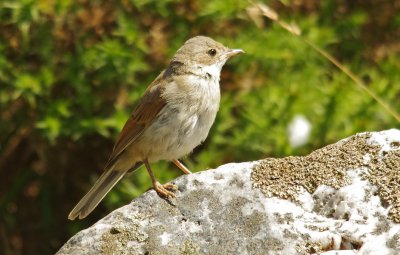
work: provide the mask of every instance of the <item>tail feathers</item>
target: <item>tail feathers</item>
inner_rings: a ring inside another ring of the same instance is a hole
[[[89,191],[79,202],[73,209],[70,213],[68,217],[69,220],[73,220],[78,217],[80,219],[84,218],[91,213],[100,202],[106,195],[126,173],[126,171],[119,171],[108,169],[102,174],[93,186]]]

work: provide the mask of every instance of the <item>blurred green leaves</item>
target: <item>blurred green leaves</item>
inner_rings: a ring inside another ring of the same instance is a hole
[[[0,49],[6,53],[0,56],[0,75],[2,86],[0,93],[0,106],[4,109],[11,108],[16,101],[23,101],[29,109],[29,126],[54,146],[60,138],[76,140],[88,135],[95,134],[109,138],[116,136],[142,92],[168,62],[167,58],[190,36],[204,34],[214,37],[231,47],[243,48],[247,53],[229,62],[224,71],[221,84],[223,92],[220,113],[203,150],[197,150],[191,159],[196,161],[199,169],[235,160],[255,159],[268,155],[285,155],[289,153],[305,153],[311,149],[359,131],[395,126],[395,122],[372,100],[355,86],[339,71],[310,47],[275,24],[264,21],[262,27],[258,27],[248,18],[246,10],[251,3],[242,0],[218,1],[191,1],[184,3],[177,1],[128,1],[118,4],[111,4],[101,1],[77,3],[70,1],[55,1],[48,5],[43,1],[22,0],[18,1],[6,1],[0,4],[0,16],[3,28]],[[371,12],[365,9],[344,5],[340,11],[334,1],[330,0],[314,7],[314,11],[305,16],[300,12],[288,12],[287,8],[294,7],[287,0],[281,8],[281,15],[291,14],[288,19],[295,19],[307,39],[334,53],[355,71],[371,79],[370,86],[394,107],[398,106],[398,88],[394,85],[398,80],[398,54],[388,54],[378,59],[373,57],[373,49],[368,47],[368,42],[361,46],[354,44],[365,39],[363,28],[372,23]],[[313,133],[309,146],[293,150],[287,142],[286,127],[291,118],[297,114],[306,115],[314,126]],[[1,143],[6,144],[11,136],[5,136]],[[393,27],[397,22],[395,18],[391,22],[387,27]],[[379,120],[379,125],[367,120]],[[357,56],[357,61],[352,61],[352,56]],[[10,127],[8,135],[15,131]],[[169,12],[174,7],[177,12]],[[209,26],[213,21],[217,25]]]
[[[200,15],[209,16],[213,16],[219,18],[216,20],[223,20],[228,19],[237,18],[240,13],[248,6],[249,2],[244,0],[229,0],[225,1],[200,1],[202,6],[203,7],[201,13],[200,11]]]

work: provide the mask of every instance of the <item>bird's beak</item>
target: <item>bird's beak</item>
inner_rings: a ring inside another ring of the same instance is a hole
[[[240,53],[246,53],[241,49],[230,49],[224,54],[228,57],[226,58],[229,58],[236,55]]]

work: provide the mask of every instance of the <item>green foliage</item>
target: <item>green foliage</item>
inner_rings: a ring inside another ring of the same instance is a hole
[[[252,4],[246,0],[215,1],[195,0],[183,1],[122,1],[118,3],[107,1],[46,1],[21,0],[0,2],[0,211],[4,217],[0,222],[0,232],[13,236],[16,241],[3,244],[12,253],[33,254],[32,249],[40,254],[53,253],[71,235],[91,222],[70,223],[65,220],[68,212],[96,179],[112,148],[112,144],[139,98],[148,85],[168,63],[168,60],[187,38],[199,34],[208,35],[232,48],[243,48],[247,53],[231,60],[224,68],[221,79],[222,96],[220,112],[207,140],[183,161],[193,172],[215,167],[223,163],[254,160],[266,157],[277,157],[306,154],[315,149],[361,131],[380,130],[399,127],[399,123],[345,75],[301,40],[270,21],[262,20],[262,27],[256,26],[245,9]],[[353,2],[323,1],[291,1],[273,2],[282,18],[296,23],[301,29],[304,37],[331,53],[365,81],[367,85],[395,110],[400,109],[400,62],[398,48],[399,38],[391,35],[398,33],[399,18],[389,2],[374,6],[373,1]],[[150,181],[143,167],[123,180],[110,194],[91,217],[92,221],[150,188]],[[303,115],[311,122],[312,130],[308,144],[294,149],[288,141],[287,126],[296,115]],[[171,164],[164,161],[152,165],[159,180],[166,182],[182,174]],[[389,7],[379,21],[380,11],[384,6]],[[49,247],[37,246],[50,239]],[[29,224],[29,231],[22,231]]]

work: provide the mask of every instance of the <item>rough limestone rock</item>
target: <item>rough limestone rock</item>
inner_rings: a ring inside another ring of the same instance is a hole
[[[305,157],[290,157],[279,159],[269,158],[254,162],[224,165],[216,169],[180,177],[173,181],[179,188],[176,199],[169,202],[161,198],[152,190],[135,199],[128,205],[114,211],[91,227],[76,234],[63,246],[57,254],[240,254],[333,254],[400,254],[400,130],[389,130],[387,131],[358,134],[316,151]]]

